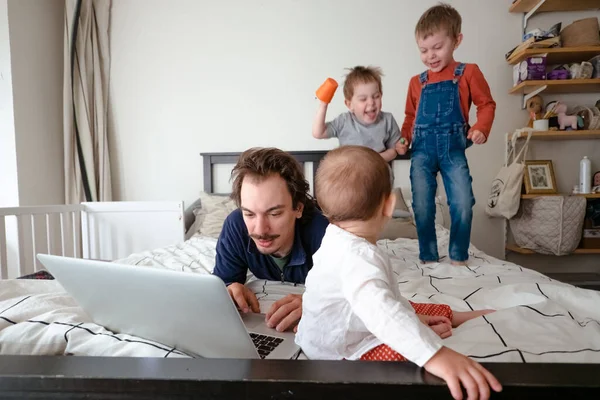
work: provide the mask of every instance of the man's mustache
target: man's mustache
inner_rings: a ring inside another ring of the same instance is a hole
[[[276,239],[281,236],[279,235],[250,235],[250,237],[256,240],[272,240]]]

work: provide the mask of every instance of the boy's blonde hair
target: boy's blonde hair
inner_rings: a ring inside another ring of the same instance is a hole
[[[365,221],[374,217],[386,199],[390,196],[392,188],[389,166],[381,156],[376,151],[364,146],[347,145],[335,149],[328,152],[321,162],[315,178],[315,192],[317,201],[323,212],[331,223],[346,221]]]
[[[353,96],[356,85],[361,84],[366,84],[374,82],[377,83],[380,93],[382,93],[382,83],[381,79],[383,74],[380,68],[370,66],[366,67],[362,66],[357,66],[350,69],[350,72],[346,76],[346,77],[343,89],[343,93],[346,100],[351,100]]]
[[[415,29],[415,36],[419,39],[425,39],[429,36],[439,32],[445,30],[452,39],[457,40],[461,32],[462,19],[457,10],[447,3],[440,3],[440,4],[432,7],[425,11],[423,15],[420,18]]]

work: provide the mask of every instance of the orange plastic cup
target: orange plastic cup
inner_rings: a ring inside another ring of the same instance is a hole
[[[317,98],[324,102],[328,104],[330,103],[334,95],[336,90],[337,90],[338,84],[335,80],[331,78],[327,78],[327,80],[317,89],[316,94]]]

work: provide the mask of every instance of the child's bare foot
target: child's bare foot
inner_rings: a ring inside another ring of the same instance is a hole
[[[496,310],[486,309],[488,310],[480,310],[464,312],[458,312],[454,311],[452,321],[452,327],[455,328],[459,326],[463,323],[469,320],[488,314],[495,312]]]
[[[467,262],[465,261],[451,261],[451,265],[456,266],[466,266],[467,264]]]

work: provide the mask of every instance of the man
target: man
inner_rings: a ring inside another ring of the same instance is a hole
[[[276,148],[253,148],[242,153],[232,172],[234,178],[232,196],[238,208],[227,217],[217,243],[214,273],[224,281],[233,300],[242,312],[259,312],[258,299],[245,285],[248,268],[258,279],[277,280],[303,284],[308,273],[313,264],[312,256],[319,249],[328,221],[315,206],[314,200],[308,193],[309,185],[304,176],[301,166],[290,154]],[[274,303],[266,315],[267,325],[280,331],[295,328],[302,314],[302,296],[291,294]]]

